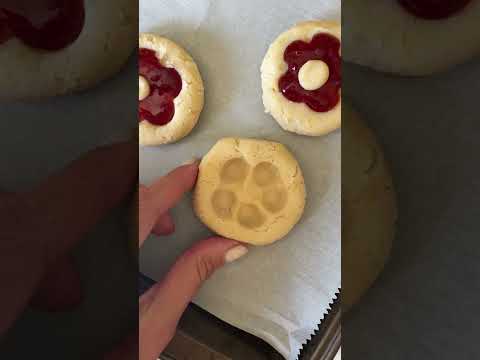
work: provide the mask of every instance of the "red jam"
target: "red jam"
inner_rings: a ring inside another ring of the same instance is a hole
[[[302,41],[296,41],[289,45],[285,51],[284,55],[284,59],[288,66],[288,71],[279,79],[279,87],[284,96],[289,100],[293,102],[299,103],[303,102],[315,112],[327,112],[334,108],[340,101],[341,73],[340,41],[332,35],[323,33],[315,36],[310,43]],[[303,89],[298,78],[299,72],[303,65],[311,60],[320,60],[326,63],[329,69],[329,78],[323,86],[316,90],[311,91]]]
[[[175,113],[174,99],[179,95],[182,89],[182,80],[180,75],[175,69],[164,67],[159,61],[154,51],[143,48],[139,50],[139,74],[146,79],[150,86],[150,95],[139,103],[139,121],[145,120],[155,125],[163,125],[167,124],[172,120]]]
[[[84,0],[38,0],[34,1],[18,0],[3,0],[0,6],[0,44],[6,42],[12,37],[16,37],[30,47],[50,51],[55,51],[63,49],[73,43],[79,36],[83,29],[85,21]]]
[[[398,0],[401,5],[409,12],[417,17],[426,19],[431,20],[435,20],[447,18],[454,15],[464,9],[472,0]]]

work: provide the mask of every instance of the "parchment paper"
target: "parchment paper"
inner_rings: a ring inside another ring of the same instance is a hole
[[[480,127],[478,97],[480,90],[480,57],[441,74],[422,78],[405,78],[389,76],[349,64],[342,68],[344,80],[343,95],[349,98],[374,131],[383,145],[391,169],[399,203],[399,219],[390,261],[374,286],[366,295],[359,306],[345,317],[342,329],[344,357],[374,360],[435,359],[479,359],[478,332],[478,305],[480,301],[480,244],[478,240],[480,232],[479,212],[480,188],[478,160]]]
[[[322,138],[308,138],[284,132],[270,116],[264,113],[261,96],[260,66],[268,46],[279,34],[300,21],[312,19],[340,19],[340,1],[297,0],[288,2],[248,0],[140,0],[140,31],[149,31],[164,35],[184,46],[192,55],[199,66],[206,87],[206,105],[198,125],[191,135],[176,144],[154,148],[140,148],[140,181],[147,184],[190,158],[203,156],[218,139],[227,136],[255,137],[277,141],[286,144],[297,158],[304,172],[308,193],[306,210],[302,220],[286,238],[268,247],[251,248],[248,256],[218,271],[201,290],[194,302],[220,319],[264,339],[288,359],[296,359],[302,344],[308,339],[323,317],[340,286],[341,278],[341,220],[340,189],[341,139],[339,131]],[[196,218],[191,208],[191,199],[187,198],[172,212],[178,227],[176,233],[170,237],[147,240],[140,253],[140,270],[157,281],[162,278],[177,256],[196,241],[211,234]]]

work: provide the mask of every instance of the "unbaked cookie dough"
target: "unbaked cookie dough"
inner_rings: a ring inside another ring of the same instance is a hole
[[[341,31],[340,24],[334,22],[318,21],[309,21],[297,25],[279,36],[271,45],[263,61],[261,72],[263,95],[263,101],[266,112],[271,114],[284,130],[308,136],[320,136],[338,129],[341,123]]]
[[[222,236],[255,245],[266,245],[285,237],[300,219],[304,209],[306,196],[305,183],[299,164],[285,146],[279,143],[262,140],[233,138],[224,138],[217,142],[201,162],[193,203],[195,212],[201,221],[214,232]]]
[[[138,31],[138,2],[133,0],[73,0],[56,2],[60,7],[50,12],[51,0],[25,1],[4,0],[0,6],[0,101],[25,100],[60,95],[89,88],[118,72],[125,63],[136,46],[136,35]]]
[[[197,66],[189,54],[182,48],[172,41],[154,34],[142,33],[139,38],[139,144],[144,145],[157,145],[175,142],[188,135],[196,125],[204,104],[204,88],[202,79]]]
[[[342,304],[345,310],[357,303],[361,296],[368,290],[382,270],[389,256],[394,235],[397,215],[396,210],[396,199],[390,174],[382,150],[373,133],[364,123],[350,106],[345,103],[343,108],[342,145]]]
[[[344,56],[345,60],[380,71],[407,76],[424,76],[443,71],[455,65],[465,62],[480,53],[480,32],[478,28],[480,16],[480,0],[442,0],[438,1],[424,0],[362,0],[345,0],[342,7],[343,21],[349,25],[344,32]],[[373,22],[371,14],[375,14]]]

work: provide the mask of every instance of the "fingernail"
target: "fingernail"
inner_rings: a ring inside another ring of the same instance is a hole
[[[182,166],[192,165],[197,162],[199,161],[199,159],[194,157],[194,158],[191,159],[183,163]]]
[[[237,260],[249,252],[247,247],[242,245],[238,245],[228,250],[225,255],[225,263],[230,263]]]

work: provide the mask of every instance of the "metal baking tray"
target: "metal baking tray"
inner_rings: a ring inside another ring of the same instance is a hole
[[[192,303],[187,309],[180,322],[176,335],[165,351],[160,356],[160,360],[280,360],[285,359],[269,345],[265,342],[222,321]],[[341,341],[341,308],[340,293],[331,304],[331,309],[320,322],[318,329],[304,346],[297,360],[333,360],[339,350]],[[143,293],[156,282],[140,273],[139,278],[139,293]]]

